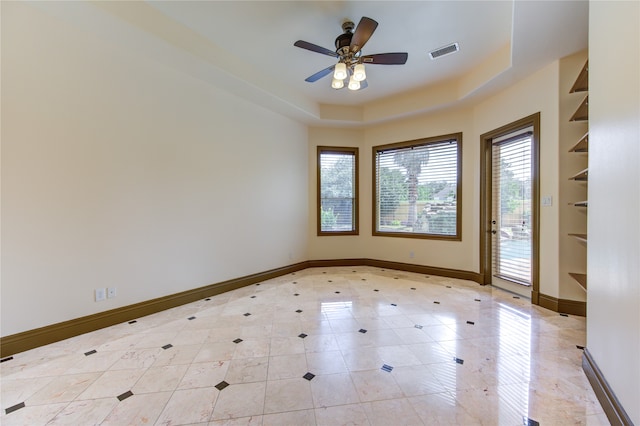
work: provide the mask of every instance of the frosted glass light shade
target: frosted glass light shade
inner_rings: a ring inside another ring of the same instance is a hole
[[[360,82],[355,80],[353,76],[352,76],[349,81],[348,85],[348,89],[353,90],[359,90],[360,88]]]
[[[364,81],[366,78],[365,68],[364,64],[357,64],[354,69],[354,73],[353,76],[354,80],[359,81]]]
[[[343,80],[334,78],[332,81],[331,87],[335,89],[340,89],[344,87],[344,82]]]
[[[346,64],[341,62],[337,64],[336,65],[334,71],[334,79],[340,80],[344,80],[347,76],[347,71]]]

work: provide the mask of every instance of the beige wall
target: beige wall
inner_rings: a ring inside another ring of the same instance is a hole
[[[590,1],[589,67],[589,111],[590,144],[589,148],[588,287],[587,348],[634,424],[640,424],[640,278],[640,51],[640,2],[611,2]]]
[[[310,130],[309,144],[310,166],[315,164],[315,146],[320,145],[343,145],[360,147],[360,235],[356,237],[316,237],[316,217],[311,215],[309,255],[313,259],[331,259],[343,257],[362,257],[479,272],[479,199],[480,135],[534,113],[541,112],[541,194],[551,195],[557,200],[558,190],[558,92],[559,64],[555,62],[496,95],[473,107],[453,109],[371,127],[361,131],[319,128]],[[371,236],[372,220],[372,146],[441,135],[463,131],[462,242],[444,241]],[[558,204],[551,207],[545,207],[541,212],[541,292],[558,298]],[[310,208],[315,213],[316,204],[315,196],[316,174],[310,169]]]
[[[306,127],[152,61],[121,45],[115,46],[19,1],[2,4],[2,336],[306,260],[307,256],[307,131]],[[95,287],[117,287],[117,297],[103,302],[93,302]]]

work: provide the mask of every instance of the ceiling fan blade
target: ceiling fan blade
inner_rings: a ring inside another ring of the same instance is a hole
[[[318,72],[312,75],[305,79],[305,81],[310,82],[314,82],[330,74],[334,71],[335,65],[335,64]]]
[[[366,80],[360,82],[360,88],[357,90],[362,90],[368,87],[368,84]]]
[[[333,51],[306,41],[299,40],[294,43],[294,46],[329,56],[334,57],[338,57],[337,53]]]
[[[350,53],[356,53],[361,50],[366,43],[374,32],[378,25],[378,22],[370,18],[366,17],[362,17],[356,28],[351,40],[350,47]]]
[[[397,52],[395,53],[388,53],[368,55],[361,57],[361,62],[365,64],[397,65],[405,64],[408,57],[408,53],[404,52]]]

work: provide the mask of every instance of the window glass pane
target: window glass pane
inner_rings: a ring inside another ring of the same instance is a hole
[[[376,176],[376,210],[375,221],[377,233],[426,236],[459,237],[458,223],[459,169],[459,138],[441,140],[436,140],[398,147],[390,146],[374,148]]]
[[[341,152],[327,150],[320,152],[320,171],[319,175],[320,207],[320,232],[352,232],[356,230],[355,219],[356,205],[356,155],[355,151]]]

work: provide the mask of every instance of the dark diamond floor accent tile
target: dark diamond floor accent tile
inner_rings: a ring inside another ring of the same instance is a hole
[[[133,321],[129,321],[128,324],[132,324],[137,323],[137,320],[131,320]]]
[[[133,394],[131,391],[128,391],[122,394],[117,397],[119,401],[122,401],[134,395]]]
[[[189,316],[188,320],[193,320],[197,318],[194,316],[190,317]]]
[[[529,418],[525,416],[523,419],[523,422],[524,426],[539,426],[540,424],[539,422]]]
[[[481,302],[481,299],[474,299],[474,301],[479,302]]]
[[[446,288],[451,288],[451,286],[446,286]]]
[[[398,305],[394,303],[392,303],[391,306],[395,306],[394,307]]]
[[[253,296],[249,297],[253,299],[253,298],[257,298],[256,297],[254,294]]]
[[[299,309],[294,312],[298,313],[302,313],[303,311]]]
[[[247,317],[251,315],[251,313],[247,313],[243,314],[243,315]]]
[[[367,332],[367,330],[365,329],[360,329],[359,332],[363,334]]]
[[[297,284],[296,280],[295,282],[294,280],[293,284]]]
[[[416,324],[414,327],[418,329],[423,329],[423,326],[421,325]]]
[[[365,281],[367,280],[363,278],[360,280]]]
[[[435,301],[432,303],[436,304],[440,304],[440,302],[439,301]]]
[[[425,274],[425,278],[430,278],[430,276],[426,275]]]
[[[309,372],[308,372],[302,377],[309,381],[311,381],[315,376],[315,375]]]
[[[256,286],[260,286],[262,284],[258,283],[257,282]]]
[[[205,301],[209,301],[212,299],[210,298],[206,298]]]
[[[383,371],[390,372],[392,371],[394,367],[391,366],[386,364],[383,364],[382,368],[381,368]]]
[[[163,346],[162,345],[162,349],[166,350],[172,348],[173,346],[172,344],[168,344]]]
[[[92,350],[84,353],[85,356],[89,356],[98,352],[96,350]]]
[[[326,271],[321,272],[324,274],[326,274]]]
[[[243,341],[242,339],[238,338],[232,341],[237,344],[238,344]]]
[[[378,289],[374,289],[374,292],[379,292],[379,290]]]
[[[564,313],[560,313],[560,316],[566,317],[570,316],[568,314]]]
[[[294,296],[299,296],[299,294],[297,293],[295,293]]]
[[[5,410],[5,414],[10,414],[10,413],[25,407],[25,403],[23,402],[20,403],[15,405],[7,408]]]
[[[329,284],[330,283],[334,282],[332,280],[328,280]]]
[[[585,348],[585,347],[580,345],[576,345],[576,348],[580,350],[584,350]]]
[[[466,321],[467,324],[473,325],[476,324],[472,321]]]
[[[416,290],[416,288],[411,288],[411,290]]]
[[[455,357],[453,358],[455,362],[462,365],[464,362],[465,361],[459,358]]]
[[[518,296],[513,296],[514,299],[520,299],[520,297]]]
[[[229,385],[226,381],[223,381],[214,386],[219,390],[220,391],[221,391]]]
[[[12,360],[13,358],[13,356],[9,356],[11,357],[4,358],[0,360],[0,364],[1,363]]]
[[[298,337],[303,338],[303,339],[309,335],[306,335],[308,334],[302,333],[298,335]]]

